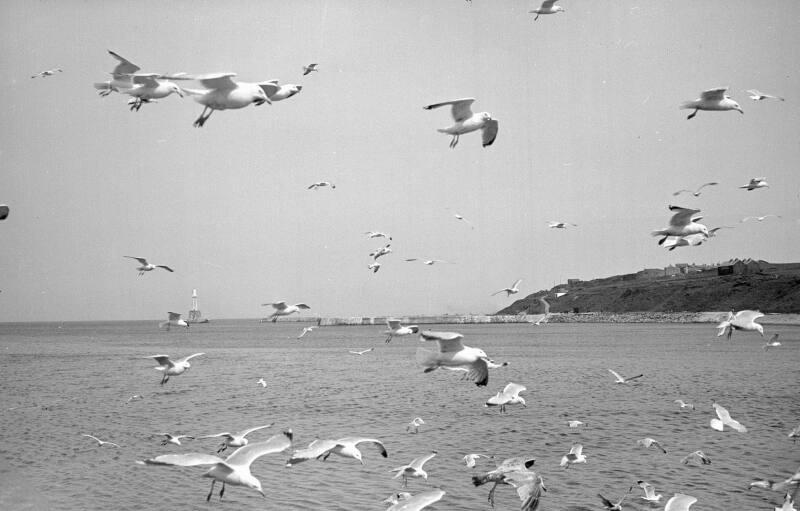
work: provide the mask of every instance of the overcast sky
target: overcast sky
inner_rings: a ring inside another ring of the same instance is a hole
[[[259,317],[267,313],[260,303],[278,300],[309,303],[315,316],[493,313],[513,300],[490,294],[523,278],[519,297],[573,278],[589,279],[682,262],[711,263],[741,256],[780,262],[798,261],[800,225],[800,2],[591,0],[562,0],[567,12],[533,19],[531,1],[482,0],[326,1],[20,1],[0,3],[0,38],[3,121],[0,127],[0,202],[12,207],[0,230],[0,321],[153,319],[190,309],[192,288],[198,288],[201,310],[211,318]],[[214,113],[203,129],[191,126],[203,106],[174,95],[131,113],[122,94],[99,98],[91,83],[107,79],[116,62],[106,53],[109,48],[140,66],[143,72],[236,72],[241,81],[279,80],[304,85],[301,94],[276,104]],[[448,149],[450,137],[435,130],[451,123],[448,109],[425,111],[423,105],[464,97],[475,97],[474,111],[489,111],[500,123],[495,145],[482,149],[479,134],[464,135],[456,149]],[[699,247],[665,251],[649,233],[668,224],[668,203],[699,208],[708,227],[734,225]],[[725,86],[746,112],[701,112],[691,121],[679,104],[717,86]],[[378,274],[368,270],[368,253],[383,244],[364,235],[367,230],[387,231],[395,238]],[[154,271],[139,278],[129,254],[171,266],[176,272]],[[753,88],[786,97],[786,102],[749,100],[745,90]],[[772,187],[750,192],[738,189],[752,177],[765,177]],[[671,192],[718,180],[698,198]],[[548,229],[549,219],[579,224],[567,230]],[[31,80],[30,75],[59,65],[64,72]],[[427,266],[404,258],[442,259],[452,263]],[[333,181],[337,189],[306,189],[319,180]],[[319,72],[302,77],[302,65],[318,61]],[[769,214],[783,217],[739,223],[743,217]]]

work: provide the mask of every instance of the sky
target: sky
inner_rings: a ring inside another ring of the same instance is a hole
[[[534,19],[532,1],[481,0],[197,1],[11,1],[0,2],[0,92],[4,121],[0,126],[0,202],[10,205],[11,215],[0,223],[0,322],[165,319],[167,311],[187,312],[196,288],[203,314],[211,319],[266,317],[265,301],[307,302],[314,316],[362,316],[497,312],[516,299],[490,295],[522,278],[518,298],[573,278],[591,279],[683,262],[712,263],[736,257],[795,263],[800,256],[800,73],[800,3],[793,0],[768,2],[723,1],[561,0],[566,12]],[[301,94],[275,104],[215,112],[203,128],[192,127],[203,105],[174,95],[131,113],[122,94],[99,97],[91,84],[106,80],[116,63],[106,51],[113,50],[148,72],[197,74],[234,71],[240,81],[277,80],[304,85]],[[448,109],[424,110],[426,104],[473,96],[475,112],[488,111],[500,124],[495,144],[482,149],[479,133],[466,134],[452,150],[449,136],[435,131],[452,123]],[[666,251],[650,233],[669,224],[669,203],[700,209],[705,226],[735,225],[699,246]],[[678,105],[723,85],[745,112],[701,112],[691,121]],[[392,253],[381,258],[381,271],[371,273],[369,253],[384,244],[363,234],[374,229],[392,234]],[[137,275],[136,262],[123,256],[138,256],[174,269]],[[745,91],[752,87],[787,99],[752,102]],[[738,188],[754,177],[765,177],[771,187],[749,192]],[[717,180],[698,197],[671,192]],[[57,66],[64,70],[51,77],[30,79],[33,74]],[[565,230],[547,228],[551,219],[578,224]],[[413,257],[448,261],[430,266],[404,260]],[[318,62],[320,71],[302,77],[302,65]],[[741,218],[767,214],[783,217],[742,223]],[[322,179],[335,183],[337,188],[306,189]]]

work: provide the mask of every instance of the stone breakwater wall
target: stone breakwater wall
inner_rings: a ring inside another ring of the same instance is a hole
[[[434,316],[397,316],[391,318],[400,320],[404,324],[415,324],[419,325],[428,324],[476,324],[499,323],[526,323],[525,316],[517,315],[436,315]],[[318,323],[319,326],[343,326],[373,325],[386,326],[387,317],[359,317],[345,318],[339,317],[319,318]]]

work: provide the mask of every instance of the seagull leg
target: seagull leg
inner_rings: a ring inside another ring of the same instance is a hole
[[[160,383],[162,385],[164,385],[166,382],[168,378],[168,377],[165,371],[163,375],[162,374],[162,379]]]
[[[216,482],[216,480],[215,478],[212,482],[211,488],[207,496],[207,501],[210,501],[210,499],[213,493],[214,486]]]
[[[537,13],[536,18],[535,16],[534,21],[538,20],[539,16],[539,13]]]
[[[391,340],[392,336],[390,335],[388,335],[385,341],[387,343],[389,343]]]
[[[689,120],[693,118],[697,113],[699,109],[695,109],[693,113],[691,113],[688,117],[687,115],[687,120]]]
[[[494,507],[494,494],[498,483],[496,481],[493,486],[490,490],[488,496],[488,502],[492,505],[490,506]]]
[[[209,109],[209,107],[205,105],[204,109],[201,114],[196,120],[193,125],[195,127],[202,127],[205,123],[205,122],[210,116],[213,111],[213,109]],[[206,113],[207,111],[209,111],[207,116]]]
[[[222,487],[220,491],[219,496],[219,497],[221,501],[225,490],[225,482],[223,481],[222,483]]]

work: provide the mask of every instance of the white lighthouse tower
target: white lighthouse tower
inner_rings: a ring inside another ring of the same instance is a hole
[[[192,307],[188,314],[187,323],[207,323],[210,321],[207,319],[202,317],[202,314],[198,307],[197,290],[193,288],[192,299]]]

